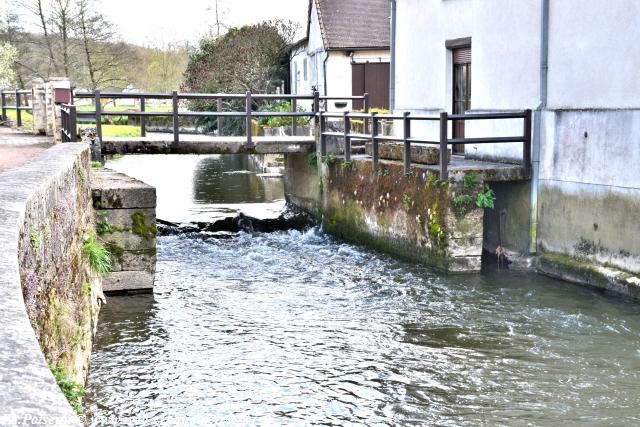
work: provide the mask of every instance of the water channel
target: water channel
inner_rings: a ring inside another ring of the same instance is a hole
[[[227,240],[180,235],[160,237],[155,294],[111,297],[102,309],[93,351],[85,404],[90,425],[178,426],[281,424],[388,425],[632,425],[640,423],[640,304],[535,275],[496,271],[474,276],[442,276],[429,269],[337,241],[316,228],[306,231],[242,234]],[[281,181],[246,172],[252,164],[243,156],[152,156],[120,158],[109,165],[158,187],[158,217],[170,220],[215,217],[237,211],[276,216],[284,206]]]

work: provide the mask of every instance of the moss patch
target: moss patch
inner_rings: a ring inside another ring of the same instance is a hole
[[[145,215],[141,212],[137,212],[131,215],[132,223],[132,227],[131,231],[135,234],[147,239],[153,239],[157,234],[157,228],[155,224],[147,224]]]

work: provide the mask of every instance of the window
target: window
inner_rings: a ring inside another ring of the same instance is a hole
[[[304,58],[303,63],[303,78],[305,82],[308,80],[307,67],[307,58]]]

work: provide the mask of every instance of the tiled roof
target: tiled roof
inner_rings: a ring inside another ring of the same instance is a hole
[[[326,49],[357,49],[388,48],[390,44],[390,7],[389,0],[314,0],[318,11],[321,30]]]

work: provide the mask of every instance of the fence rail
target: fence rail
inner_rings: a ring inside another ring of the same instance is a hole
[[[32,111],[33,94],[33,90],[16,89],[11,91],[0,91],[0,118],[3,122],[7,120],[7,110],[16,110],[16,123],[18,127],[22,127],[22,111]],[[7,96],[11,96],[15,99],[13,104],[8,104],[7,100]]]
[[[95,120],[98,137],[102,138],[102,117],[115,117],[140,117],[140,132],[142,137],[146,136],[146,119],[154,117],[172,117],[173,141],[174,145],[179,143],[179,118],[217,118],[218,136],[223,136],[224,117],[245,119],[245,130],[248,148],[253,148],[252,133],[252,119],[267,117],[289,117],[293,120],[291,126],[293,136],[297,133],[298,122],[297,118],[305,117],[312,118],[317,122],[320,109],[320,101],[337,100],[363,100],[364,110],[368,112],[369,97],[367,93],[362,96],[348,96],[344,97],[320,96],[317,91],[309,95],[291,94],[253,94],[249,92],[242,94],[233,94],[217,93],[213,94],[197,93],[180,93],[174,90],[171,94],[165,93],[104,92],[97,91],[93,92],[72,92],[72,104],[74,99],[94,99],[95,111],[77,111],[77,118],[91,118]],[[140,111],[103,111],[101,102],[107,99],[131,99],[140,101]],[[254,111],[255,102],[265,100],[285,100],[290,102],[292,109],[288,112],[274,112]],[[179,111],[180,101],[203,100],[216,102],[216,111]],[[148,100],[171,100],[172,111],[162,112],[150,112],[145,110]],[[223,101],[244,100],[244,111],[224,111]],[[298,101],[311,101],[312,111],[308,112],[298,111]]]
[[[319,112],[320,155],[324,158],[327,154],[327,142],[326,138],[330,136],[343,138],[345,143],[344,156],[346,161],[351,161],[351,140],[356,139],[370,141],[372,146],[372,152],[373,170],[376,171],[379,161],[379,142],[400,142],[404,143],[403,160],[405,174],[410,172],[411,164],[411,144],[433,144],[439,146],[440,154],[439,160],[440,172],[440,179],[448,180],[448,147],[454,144],[513,143],[521,142],[523,146],[523,166],[527,175],[529,175],[531,166],[531,124],[532,113],[530,109],[524,111],[504,113],[486,113],[455,115],[450,115],[444,112],[437,116],[413,115],[407,112],[401,115],[371,113],[367,114],[346,112],[342,114]],[[449,138],[449,122],[473,120],[504,120],[507,119],[523,119],[523,130],[522,135],[503,137]],[[416,121],[428,121],[439,122],[439,137],[438,141],[413,137],[411,133],[412,128],[411,124]],[[402,120],[402,131],[401,136],[388,136],[380,135],[379,124],[381,120]],[[326,131],[326,122],[327,118],[342,118],[344,122],[344,132]],[[363,127],[363,133],[354,133],[351,129],[352,119],[365,119],[371,122],[370,132],[366,121]]]
[[[76,127],[77,117],[76,106],[68,104],[62,104],[61,107],[61,141],[64,142],[77,142],[77,125]]]

